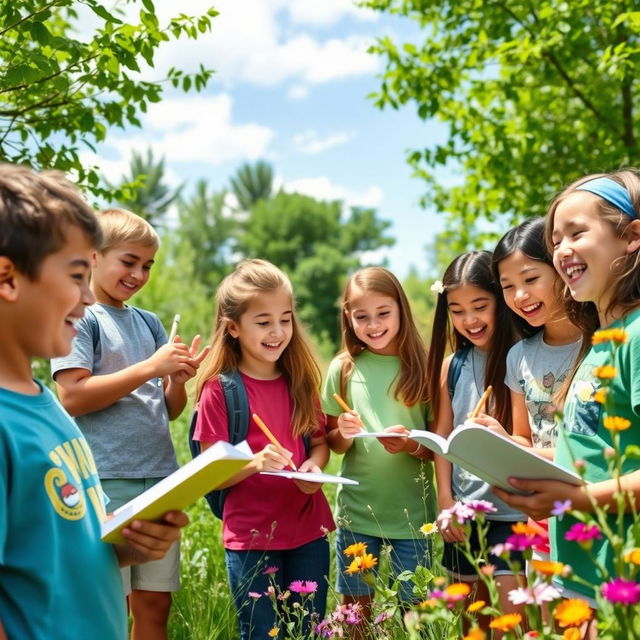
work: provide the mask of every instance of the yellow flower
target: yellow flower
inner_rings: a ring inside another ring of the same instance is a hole
[[[627,334],[623,329],[615,328],[614,329],[600,330],[595,332],[592,338],[592,344],[595,345],[610,341],[618,345],[627,343]]]
[[[606,402],[606,398],[607,392],[606,388],[601,388],[594,392],[594,393],[592,397],[594,401],[603,404]]]
[[[268,633],[269,637],[273,637],[272,638],[277,636],[279,632],[279,630],[277,627],[273,627]]]
[[[569,627],[564,631],[563,636],[563,640],[582,640],[582,634],[578,628],[574,627]]]
[[[624,557],[625,561],[633,564],[640,565],[640,548],[637,547],[625,552]]]
[[[509,614],[505,614],[496,618],[490,622],[490,628],[497,629],[501,631],[507,632],[512,630],[522,622],[522,616],[517,613],[513,613]]]
[[[426,536],[433,534],[438,531],[437,525],[434,521],[433,523],[426,523],[421,526],[419,530],[422,533]]]
[[[556,608],[553,615],[561,627],[565,627],[578,626],[591,619],[594,614],[587,602],[579,599],[565,599]]]
[[[603,365],[595,368],[593,374],[597,377],[603,379],[612,379],[616,377],[617,371],[615,367],[611,365]]]
[[[558,562],[539,560],[530,560],[531,567],[537,572],[543,575],[549,576],[556,575],[563,575],[566,573],[567,565]]]
[[[344,555],[348,556],[352,556],[356,557],[365,554],[367,549],[367,544],[362,542],[358,542],[349,546],[343,551]]]
[[[366,571],[364,570],[372,569],[377,563],[377,558],[373,556],[370,552],[369,554],[363,554],[360,559],[360,563],[361,571]]]
[[[467,608],[467,612],[472,613],[476,612],[482,609],[485,605],[485,601],[481,600],[477,600],[477,601],[471,603]]]
[[[463,637],[463,640],[484,640],[485,636],[484,632],[478,627],[473,627],[475,628],[470,629],[468,634]]]
[[[465,597],[469,594],[471,589],[469,585],[465,583],[452,583],[445,588],[444,592],[446,596],[453,597]]]
[[[418,606],[420,608],[434,608],[438,606],[439,605],[439,601],[438,600],[434,598],[430,598],[419,603]]]
[[[625,418],[613,416],[607,416],[603,419],[603,423],[606,429],[616,432],[623,431],[627,429],[631,426],[631,422]]]

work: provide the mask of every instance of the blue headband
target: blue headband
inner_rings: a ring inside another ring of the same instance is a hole
[[[577,187],[576,190],[588,191],[602,198],[632,218],[637,220],[638,216],[633,205],[628,191],[618,183],[610,178],[606,177],[599,177],[591,180]]]

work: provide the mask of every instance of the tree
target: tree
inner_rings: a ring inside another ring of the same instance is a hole
[[[307,322],[318,341],[336,348],[338,340],[338,301],[346,275],[360,265],[363,253],[394,244],[394,240],[384,235],[391,223],[378,219],[375,210],[353,207],[344,220],[342,203],[321,201],[304,195],[280,192],[271,199],[258,201],[249,212],[236,248],[245,256],[265,258],[286,271],[292,279],[301,316]]]
[[[109,189],[116,191],[121,188],[125,193],[120,202],[121,206],[134,212],[141,216],[154,226],[160,226],[163,222],[164,215],[169,207],[180,195],[183,185],[172,191],[164,182],[164,157],[156,163],[151,147],[147,151],[146,159],[141,153],[133,151],[130,163],[130,177],[122,176],[122,181],[119,187],[114,186],[105,181]]]
[[[461,248],[470,244],[479,218],[511,224],[524,217],[544,214],[549,200],[564,184],[586,173],[611,169],[638,161],[638,78],[640,70],[640,12],[628,13],[633,3],[623,0],[594,3],[590,0],[558,0],[481,2],[477,0],[365,0],[370,7],[411,17],[421,25],[424,42],[399,44],[382,37],[372,49],[387,61],[381,87],[374,98],[376,106],[397,108],[411,102],[422,120],[439,119],[449,127],[446,141],[412,151],[408,159],[417,174],[426,181],[428,191],[422,202],[450,215],[449,237]],[[438,183],[443,167],[464,177],[455,187]]]
[[[242,211],[249,211],[260,199],[270,199],[273,189],[273,169],[271,165],[264,161],[258,161],[253,165],[245,163],[237,170],[236,175],[230,178],[231,187],[234,194]]]
[[[91,147],[105,139],[109,127],[141,126],[138,117],[149,104],[161,100],[164,83],[139,79],[141,61],[152,67],[156,51],[163,42],[183,37],[194,38],[210,29],[212,19],[217,13],[213,8],[197,18],[182,14],[161,26],[156,16],[152,0],[132,0],[130,4],[139,5],[139,22],[126,23],[97,0],[84,0],[81,4],[91,10],[99,25],[91,35],[82,39],[74,37],[74,24],[78,19],[75,0],[20,0],[0,0],[0,161],[29,164],[36,168],[53,168],[77,173],[79,182],[89,187],[97,195],[114,196],[99,187],[99,176],[95,167],[84,167],[78,155],[83,147]],[[177,69],[169,69],[169,83],[186,91],[203,89],[212,73],[201,65],[197,73],[188,75]]]

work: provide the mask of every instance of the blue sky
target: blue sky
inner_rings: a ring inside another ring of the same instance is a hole
[[[423,274],[428,268],[424,247],[442,226],[441,217],[420,208],[418,202],[424,188],[420,180],[413,178],[405,159],[407,149],[428,146],[444,134],[442,126],[420,121],[411,105],[397,111],[376,109],[366,96],[379,87],[382,60],[365,52],[368,46],[379,34],[405,40],[416,38],[416,27],[411,21],[366,11],[345,0],[220,0],[214,4],[220,15],[214,19],[212,32],[194,41],[170,42],[158,53],[156,67],[143,72],[148,78],[161,78],[172,65],[189,70],[201,63],[217,71],[205,92],[198,94],[169,93],[142,118],[143,128],[112,132],[97,156],[86,152],[85,161],[98,165],[109,180],[117,181],[126,170],[132,149],[143,151],[150,145],[157,157],[165,156],[168,178],[174,185],[186,181],[185,194],[189,194],[197,178],[204,178],[217,189],[228,185],[228,179],[243,162],[265,159],[273,164],[277,181],[285,190],[303,192],[318,198],[344,200],[347,205],[375,206],[381,218],[392,220],[396,245],[368,258],[374,261],[386,256],[392,269],[403,278],[412,264]],[[187,13],[203,12],[211,3],[200,0],[181,0],[178,10]],[[160,18],[166,21],[177,4],[156,2]]]

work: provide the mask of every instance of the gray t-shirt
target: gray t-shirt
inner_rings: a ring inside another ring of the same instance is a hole
[[[513,392],[524,395],[528,414],[533,446],[544,448],[555,447],[558,434],[558,425],[554,415],[556,409],[552,401],[553,395],[563,383],[580,350],[581,340],[570,344],[555,346],[546,344],[543,339],[543,330],[536,334],[515,344],[510,350],[507,357],[507,367],[505,382]]]
[[[105,409],[74,418],[90,445],[101,479],[127,478],[160,478],[172,473],[178,467],[169,429],[169,422],[161,378],[153,378]],[[151,327],[140,314],[129,307],[117,308],[97,303],[90,307],[99,323],[99,341],[95,351],[91,324],[87,314],[76,326],[78,333],[74,340],[71,353],[65,357],[51,359],[52,376],[61,370],[75,368],[87,369],[94,375],[114,373],[148,358],[167,341],[166,333],[157,317],[147,313]]]
[[[452,403],[454,422],[454,428],[463,424],[478,402],[483,392],[486,361],[486,353],[474,347],[470,350],[460,371],[460,375],[455,387]],[[490,485],[465,469],[454,464],[452,472],[452,491],[455,499],[476,500],[489,500],[498,510],[488,515],[488,520],[511,521],[525,520],[526,516],[520,512],[510,507],[496,496],[492,491]]]

